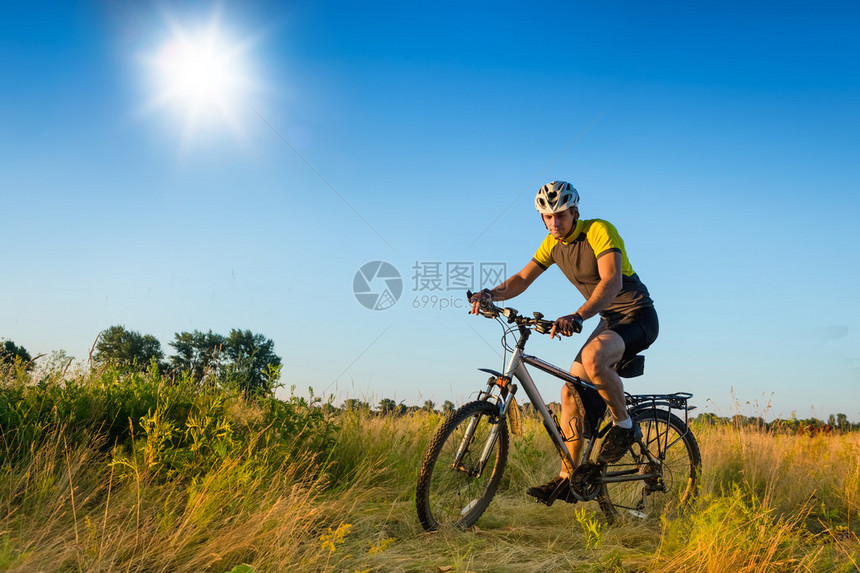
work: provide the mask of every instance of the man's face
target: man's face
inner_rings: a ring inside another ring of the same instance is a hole
[[[564,211],[552,214],[542,214],[543,221],[552,236],[557,239],[562,239],[568,235],[571,231],[578,218],[578,209],[574,207]]]

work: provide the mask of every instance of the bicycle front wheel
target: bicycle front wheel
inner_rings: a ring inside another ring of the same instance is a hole
[[[664,410],[647,409],[633,415],[642,432],[642,441],[632,446],[618,462],[608,465],[603,479],[606,480],[598,497],[599,504],[610,520],[621,514],[639,518],[654,517],[675,509],[681,509],[691,501],[696,494],[701,466],[700,452],[695,438],[684,422],[674,415]]]
[[[505,421],[499,414],[498,405],[485,401],[476,401],[464,405],[453,413],[436,432],[421,465],[416,493],[416,503],[419,520],[424,528],[429,531],[450,525],[463,530],[474,524],[487,508],[499,485],[507,459],[508,445],[508,433]]]

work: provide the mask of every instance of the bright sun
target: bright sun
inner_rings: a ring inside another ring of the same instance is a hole
[[[154,95],[145,108],[149,110],[165,108],[180,119],[183,125],[183,139],[187,142],[197,131],[226,125],[239,136],[243,132],[238,117],[240,111],[249,105],[248,96],[256,88],[247,57],[252,42],[233,40],[221,25],[219,12],[215,12],[206,24],[197,28],[185,27],[170,21],[170,34],[151,55],[141,58],[150,73],[150,81]]]

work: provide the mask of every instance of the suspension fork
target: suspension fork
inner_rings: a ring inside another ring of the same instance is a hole
[[[484,446],[476,468],[468,472],[475,477],[480,477],[497,442],[501,426],[504,422],[505,416],[517,390],[517,386],[509,383],[511,379],[510,375],[521,362],[521,351],[517,350],[512,356],[503,378],[508,384],[508,393],[505,399],[499,404],[499,421],[493,426]],[[462,460],[472,441],[481,415],[476,414],[470,421],[454,459],[453,466],[459,469],[462,465]],[[496,382],[491,379],[484,394],[484,399],[488,401]]]
[[[489,461],[490,456],[497,442],[499,433],[502,427],[505,423],[505,416],[517,390],[517,386],[510,383],[510,378],[505,379],[508,386],[508,393],[505,399],[501,404],[498,422],[493,426],[486,442],[479,461],[479,466],[477,476],[480,476]]]

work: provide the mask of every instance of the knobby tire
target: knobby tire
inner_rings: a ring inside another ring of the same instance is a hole
[[[416,504],[419,519],[425,530],[432,531],[448,526],[465,529],[474,524],[488,507],[500,483],[507,459],[509,437],[505,420],[499,417],[499,406],[487,401],[475,401],[464,405],[449,416],[434,435],[421,464],[416,492]],[[473,475],[493,427],[499,427],[498,437],[484,469],[480,476]],[[477,417],[477,423],[475,432],[458,467],[453,464],[471,420]]]

